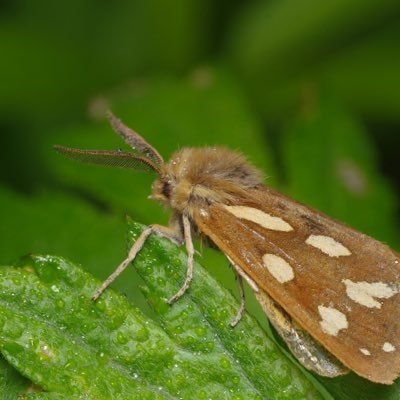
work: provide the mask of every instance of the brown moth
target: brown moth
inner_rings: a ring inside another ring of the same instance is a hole
[[[303,365],[321,375],[332,377],[346,373],[348,369],[374,382],[390,384],[400,375],[400,278],[399,255],[387,246],[281,194],[264,185],[261,173],[247,162],[242,155],[224,148],[184,148],[176,152],[167,164],[159,153],[140,136],[111,114],[109,118],[114,129],[134,150],[133,152],[115,151],[81,150],[55,146],[56,150],[68,157],[84,162],[155,172],[159,175],[152,188],[152,198],[172,208],[173,212],[169,227],[153,225],[146,228],[130,250],[127,258],[93,295],[96,300],[109,285],[133,260],[150,234],[155,233],[180,244],[184,242],[188,255],[187,276],[180,290],[170,298],[169,304],[181,297],[189,286],[192,278],[194,249],[192,241],[192,231],[207,238],[225,254],[238,277],[242,302],[238,314],[231,324],[238,324],[244,310],[243,279],[250,285],[267,316],[295,355]]]

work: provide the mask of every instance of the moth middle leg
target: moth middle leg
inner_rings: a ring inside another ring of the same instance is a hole
[[[171,304],[180,298],[186,291],[189,287],[193,277],[194,248],[191,233],[191,226],[189,218],[185,215],[182,215],[182,223],[184,239],[186,249],[187,253],[187,271],[185,280],[178,292],[173,295],[168,301],[169,304]]]

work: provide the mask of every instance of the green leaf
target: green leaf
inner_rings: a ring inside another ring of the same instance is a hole
[[[400,383],[398,381],[391,385],[384,385],[376,384],[358,377],[353,374],[349,374],[349,375],[335,379],[319,378],[320,382],[330,391],[336,400],[355,400],[353,399],[362,400],[398,400],[400,397]]]
[[[352,46],[337,54],[321,66],[317,79],[329,87],[330,92],[338,98],[343,99],[343,103],[347,105],[353,110],[361,115],[368,121],[392,121],[398,123],[400,114],[400,92],[398,88],[400,64],[400,55],[398,44],[400,40],[400,26],[397,22],[392,25],[388,24],[382,31],[371,37],[369,36],[357,46]],[[379,135],[391,135],[390,129],[379,129]]]
[[[3,56],[9,62],[0,64],[1,91],[0,96],[0,110],[3,114],[11,111],[18,120],[27,116],[41,127],[50,120],[71,119],[72,112],[81,115],[87,100],[104,89],[144,71],[181,71],[203,56],[208,46],[206,42],[212,23],[207,6],[210,1],[192,0],[177,0],[172,4],[157,0],[146,2],[119,1],[118,5],[114,4],[72,0],[58,5],[48,0],[35,3],[22,1],[9,13],[5,9],[0,30],[0,44]]]
[[[19,395],[25,391],[30,385],[29,381],[18,373],[14,368],[1,357],[0,358],[0,398],[4,400],[14,400]]]
[[[369,119],[373,116],[398,120],[399,110],[399,94],[396,89],[398,85],[399,54],[397,44],[399,40],[399,3],[395,0],[388,0],[379,2],[367,0],[338,0],[331,2],[323,2],[316,0],[297,1],[285,0],[276,2],[257,2],[249,3],[232,26],[231,32],[228,36],[229,60],[248,87],[250,93],[260,112],[265,116],[268,123],[272,121],[285,121],[298,107],[299,99],[307,86],[311,81],[314,85],[329,84],[333,93],[338,94],[355,109],[362,110]]]
[[[377,22],[383,23],[391,20],[398,10],[398,3],[394,0],[379,2],[367,0],[339,0],[328,3],[315,0],[309,0],[298,2],[291,0],[285,0],[278,2],[260,2],[250,3],[233,26],[230,39],[230,46],[232,58],[243,73],[255,83],[262,83],[260,90],[265,83],[273,83],[275,79],[300,71],[313,60],[317,60],[335,50],[341,45],[346,45],[348,38],[359,34],[366,29],[373,29],[380,26]],[[265,79],[261,81],[257,80],[261,75]]]
[[[95,304],[90,299],[99,282],[79,268],[61,258],[48,256],[31,256],[21,260],[18,267],[3,267],[0,271],[0,348],[7,360],[26,376],[51,394],[70,397],[106,399],[146,398],[165,399],[179,398],[188,399],[216,398],[221,399],[282,399],[323,398],[302,373],[265,334],[251,317],[247,315],[234,330],[228,325],[237,310],[238,303],[197,264],[193,284],[187,294],[171,307],[164,300],[180,287],[186,268],[186,254],[166,240],[152,237],[137,258],[135,266],[144,279],[146,295],[157,313],[161,327],[142,315],[138,309],[132,307],[122,296],[109,289]],[[142,227],[132,223],[130,233],[131,240],[140,234]]]
[[[40,393],[28,394],[19,397],[18,400],[78,400],[83,398],[81,397],[72,396],[70,395],[66,396],[55,393],[41,392]]]

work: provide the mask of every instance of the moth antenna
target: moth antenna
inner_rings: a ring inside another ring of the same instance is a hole
[[[156,171],[154,172],[160,173],[160,168],[149,159],[130,152],[120,151],[96,150],[84,150],[66,147],[58,145],[54,145],[53,148],[59,153],[70,159],[85,163],[132,169],[137,171],[150,172]]]
[[[137,133],[127,126],[118,118],[110,111],[108,111],[107,116],[114,131],[123,138],[123,139],[127,144],[152,161],[158,166],[160,166],[165,163],[162,157],[155,148],[148,143]]]

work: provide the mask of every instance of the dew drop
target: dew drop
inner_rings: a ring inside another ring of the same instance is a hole
[[[52,291],[56,293],[60,292],[59,291],[59,289],[56,285],[52,285],[51,288]]]
[[[38,345],[38,340],[34,338],[30,338],[29,340],[28,338],[28,347],[31,349],[35,349]]]
[[[55,355],[54,353],[49,346],[45,344],[46,345],[41,346],[40,350],[39,351],[39,356],[42,360],[45,359],[51,359],[55,357]]]
[[[129,339],[127,335],[122,332],[118,332],[117,335],[117,339],[118,343],[122,344],[126,344],[127,343]]]
[[[197,335],[201,337],[205,336],[206,332],[206,328],[202,327],[204,326],[200,326],[195,328],[195,332]]]
[[[182,326],[180,325],[175,327],[175,332],[176,334],[180,334],[183,333],[184,330]]]
[[[218,314],[216,309],[215,308],[211,308],[209,311],[210,315],[215,318]]]
[[[56,307],[59,309],[63,309],[65,305],[64,301],[61,299],[60,299],[56,301]]]
[[[181,319],[186,320],[188,317],[188,312],[184,310],[180,315]]]
[[[230,361],[229,359],[225,357],[221,357],[220,359],[220,363],[221,367],[226,369],[230,367],[231,363],[230,365]]]
[[[256,336],[253,338],[256,344],[259,345],[263,345],[264,340],[263,339],[261,336]]]
[[[16,285],[20,285],[21,283],[21,278],[18,276],[19,277],[15,276],[12,278],[13,283]]]
[[[170,263],[175,267],[180,267],[181,265],[181,260],[178,258],[176,257],[172,259],[171,258]]]
[[[136,338],[134,338],[138,341],[143,342],[147,340],[148,340],[149,336],[148,330],[143,327],[144,328],[139,329],[136,333]]]
[[[106,307],[106,305],[103,299],[101,298],[97,300],[95,304],[96,304],[96,306],[99,310],[104,311]]]
[[[144,348],[141,344],[137,344],[136,346],[136,350],[137,352],[141,352],[145,349]]]
[[[166,285],[166,281],[163,278],[159,277],[158,279],[157,277],[157,282],[158,286],[163,287],[167,286]]]
[[[236,376],[235,375],[232,379],[232,382],[236,385],[238,385],[240,382],[240,377]]]
[[[201,390],[198,394],[198,398],[201,399],[206,399],[207,397],[207,393],[205,391]]]
[[[206,346],[209,351],[215,350],[214,349],[215,346],[214,342],[207,342]]]
[[[114,314],[110,322],[110,328],[115,330],[120,327],[123,323],[125,319],[125,315],[121,314]]]

